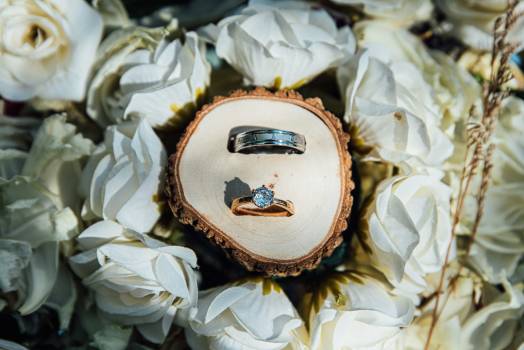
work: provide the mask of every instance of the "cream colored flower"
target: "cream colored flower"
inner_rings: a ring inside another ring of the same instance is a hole
[[[280,349],[293,350],[306,349],[307,335],[303,322],[298,315],[295,309],[282,290],[275,282],[268,280],[262,281],[251,281],[215,288],[201,292],[199,296],[198,308],[193,312],[186,330],[186,338],[192,349],[239,350],[245,349],[262,350],[275,350]]]
[[[0,95],[11,100],[25,100],[35,97],[47,99],[73,100],[79,101],[84,98],[86,85],[91,66],[96,54],[96,50],[101,38],[103,26],[101,16],[82,0],[8,0],[0,2],[0,48]]]
[[[78,236],[78,244],[83,251],[70,259],[73,270],[82,278],[82,283],[94,292],[98,308],[107,318],[124,325],[136,325],[139,331],[149,340],[156,343],[161,342],[169,332],[177,310],[193,307],[197,303],[198,293],[196,275],[193,270],[197,265],[196,255],[190,248],[166,245],[145,235],[134,232],[113,221],[100,221],[89,227]]]
[[[463,324],[461,335],[461,344],[460,349],[471,350],[499,350],[506,349],[511,343],[516,333],[519,321],[524,313],[524,296],[521,289],[511,285],[503,281],[505,292],[475,313]]]
[[[218,56],[224,59],[243,75],[247,84],[279,88],[295,88],[306,83],[322,72],[339,64],[354,53],[356,44],[353,34],[347,26],[337,29],[335,22],[324,9],[314,9],[308,4],[295,1],[255,1],[251,0],[246,8],[238,15],[227,17],[218,23],[218,26],[211,25],[204,30],[215,44]]]
[[[88,115],[100,125],[105,126],[123,121],[125,106],[121,101],[123,94],[120,87],[120,79],[127,66],[126,60],[132,61],[133,53],[139,50],[147,50],[152,54],[163,36],[170,32],[159,29],[149,29],[141,27],[131,27],[113,32],[103,41],[99,48],[94,68],[95,73],[89,85],[87,95],[87,109]]]
[[[177,28],[171,26],[167,29],[148,29],[137,27],[132,27],[115,32],[104,41],[100,49],[96,73],[90,85],[88,93],[88,114],[101,125],[117,123],[135,116],[143,117],[154,127],[176,124],[183,121],[185,110],[190,106],[194,106],[210,84],[210,66],[205,58],[205,45],[194,32],[186,33],[184,43],[180,40],[169,41],[165,38]]]
[[[462,326],[466,320],[474,314],[479,305],[482,292],[483,282],[480,278],[455,260],[451,261],[446,271],[443,285],[440,293],[439,314],[438,321],[435,325],[428,350],[455,349],[461,349]],[[440,271],[427,276],[428,287],[425,291],[426,302],[420,305],[416,313],[417,315],[411,324],[403,330],[394,349],[399,350],[415,350],[424,349],[432,322],[436,291],[440,283],[441,272]]]
[[[45,119],[33,138],[34,129],[40,122],[35,120],[24,118],[14,122],[5,117],[7,131],[12,131],[14,137],[11,143],[7,137],[3,143],[12,151],[22,152],[23,156],[19,158],[20,164],[10,168],[11,175],[7,178],[0,178],[0,245],[3,249],[0,253],[1,264],[4,268],[0,278],[0,289],[5,292],[17,292],[19,311],[23,314],[33,312],[45,302],[58,309],[61,325],[66,329],[72,312],[65,303],[68,297],[74,302],[76,295],[66,296],[64,291],[57,288],[72,281],[65,272],[59,277],[59,247],[60,243],[69,241],[78,231],[79,222],[73,210],[79,202],[75,180],[80,174],[80,163],[92,150],[92,142],[77,134],[74,125],[66,123],[64,115],[54,115]],[[32,142],[31,148],[27,151],[28,145]]]
[[[432,13],[433,5],[430,0],[347,0],[331,0],[334,2],[343,5],[348,5],[357,6],[362,9],[363,12],[372,18],[390,22],[396,26],[409,27],[415,22],[429,19]]]
[[[354,27],[355,36],[358,38],[359,47],[365,48],[371,56],[382,61],[387,64],[405,61],[414,64],[419,70],[425,74],[429,71],[437,69],[436,64],[429,50],[420,39],[406,29],[396,27],[387,22],[370,20],[365,20],[356,23]]]
[[[396,28],[390,24],[379,21],[363,21],[357,23],[354,28],[355,33],[359,40],[359,45],[367,50],[371,56],[391,66],[403,62],[408,62],[416,66],[426,83],[432,88],[429,92],[427,89],[416,92],[423,92],[427,95],[426,99],[437,105],[439,109],[437,113],[442,128],[446,129],[455,121],[466,117],[471,107],[480,97],[481,87],[471,75],[448,56],[438,51],[430,51],[421,40],[404,28]]]
[[[149,232],[160,216],[160,210],[156,200],[167,160],[166,152],[162,144],[147,121],[143,119],[138,121],[131,121],[107,128],[104,142],[98,146],[85,168],[82,177],[82,191],[87,199],[84,204],[83,213],[84,218],[89,219],[101,218],[116,221],[126,227],[139,232]]]
[[[471,263],[481,271],[485,278],[492,283],[499,283],[502,279],[510,277],[515,270],[520,259],[524,253],[524,209],[521,204],[524,200],[524,183],[512,184],[493,186],[487,191],[484,214],[478,229],[470,254]],[[469,235],[474,214],[465,214],[464,223],[466,227],[458,233]],[[474,203],[475,199],[470,197],[469,202]]]
[[[359,350],[390,349],[396,342],[402,327],[406,327],[413,320],[414,306],[408,298],[391,294],[382,283],[369,277],[341,273],[327,283],[326,292],[321,292],[313,297],[313,308],[310,312],[309,328],[311,333],[311,350],[318,350],[330,349],[335,350]]]
[[[407,328],[403,330],[398,339],[396,345],[390,349],[401,350],[416,350],[425,349],[425,347],[432,321],[432,313],[426,313],[417,317]],[[461,341],[461,325],[457,316],[449,319],[440,319],[433,331],[430,344],[428,350],[455,349],[460,349]]]
[[[57,114],[46,118],[37,132],[21,173],[22,175],[37,178],[47,189],[61,200],[61,207],[69,207],[76,212],[80,212],[80,197],[78,191],[79,181],[82,171],[82,162],[95,150],[92,141],[77,133],[75,126],[66,122],[66,115]]]
[[[35,179],[17,176],[9,180],[0,179],[0,244],[3,250],[0,255],[1,265],[5,267],[0,272],[0,287],[3,292],[17,292],[17,307],[21,314],[31,313],[40,307],[50,295],[57,279],[59,263],[59,243],[70,239],[78,233],[78,222],[77,218],[71,209],[61,207],[61,200],[50,192]]]
[[[452,266],[453,272],[452,285],[444,286],[441,298],[439,317],[432,334],[429,350],[450,349],[490,350],[515,349],[519,343],[519,326],[524,310],[524,296],[520,287],[511,286],[507,281],[502,281],[505,290],[504,294],[491,287],[485,288],[480,288],[483,284],[478,277],[469,272],[466,268],[459,266],[460,273],[457,273],[457,264]],[[430,299],[419,311],[420,315],[415,318],[412,324],[403,331],[395,348],[399,350],[416,350],[424,348],[429,332],[433,316],[434,299]],[[439,276],[435,276],[437,281]]]
[[[484,50],[490,50],[492,45],[492,36],[494,24],[496,19],[504,14],[508,3],[506,0],[492,0],[488,1],[482,0],[437,0],[436,5],[445,13],[446,17],[452,24],[452,33],[468,45],[474,48]],[[524,29],[524,20],[521,18],[512,29],[509,36],[509,40],[514,42],[521,47],[524,45],[524,38],[521,33]],[[524,2],[517,5],[517,12],[524,10]]]
[[[396,292],[409,296],[415,299],[417,294],[423,291],[426,287],[425,276],[430,273],[439,271],[443,264],[451,237],[450,210],[450,189],[436,178],[431,176],[416,175],[398,176],[383,181],[377,189],[373,203],[367,209],[367,222],[372,261],[387,277],[396,288]]]
[[[492,175],[493,183],[497,185],[510,184],[520,184],[524,183],[524,141],[521,136],[524,134],[524,101],[514,96],[509,96],[503,103],[503,107],[493,136],[497,147],[494,154],[494,166]]]
[[[524,200],[524,142],[522,138],[524,131],[524,124],[522,116],[524,112],[524,102],[515,97],[510,97],[504,103],[493,138],[496,147],[492,161],[493,165],[491,181],[486,196],[484,211],[470,255],[471,261],[486,278],[493,283],[498,283],[512,275],[519,260],[524,255],[524,209],[521,204]],[[453,186],[457,189],[465,144],[463,135],[457,134],[454,141],[459,152],[452,158],[447,166],[451,170],[448,175]],[[470,235],[474,219],[477,199],[473,196],[468,196],[458,233],[462,235]],[[476,181],[472,187],[474,192],[478,186],[480,181]]]
[[[475,313],[481,301],[483,290],[486,285],[482,278],[476,272],[466,267],[459,259],[449,260],[447,268],[444,272],[444,277],[440,297],[439,316],[443,321],[457,317],[461,324],[469,317]],[[425,279],[427,284],[426,290],[421,295],[429,301],[418,306],[420,314],[430,314],[433,312],[435,303],[435,296],[439,288],[442,271],[438,271],[427,275]],[[440,308],[444,303],[447,307]]]
[[[452,144],[439,127],[438,109],[431,97],[431,89],[414,65],[407,62],[399,62],[389,67],[384,63],[370,56],[367,52],[363,52],[348,64],[338,69],[337,76],[342,93],[345,97],[346,109],[344,120],[349,123],[356,135],[356,143],[362,146],[363,151],[368,152],[368,159],[381,159],[395,164],[408,163],[412,166],[438,166],[452,154]]]
[[[438,64],[438,72],[432,80],[437,102],[440,106],[444,117],[441,121],[441,127],[448,135],[452,135],[454,122],[458,120],[463,120],[468,117],[472,107],[476,107],[480,105],[481,97],[481,86],[471,74],[447,55],[436,51],[431,53]]]

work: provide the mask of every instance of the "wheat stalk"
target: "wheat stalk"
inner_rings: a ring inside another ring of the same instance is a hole
[[[499,115],[502,102],[508,95],[508,91],[503,88],[512,77],[509,65],[510,58],[516,47],[508,42],[507,37],[511,28],[522,14],[514,11],[517,4],[516,0],[510,0],[505,14],[496,20],[493,31],[493,38],[490,80],[483,86],[482,113],[479,122],[470,122],[467,131],[467,144],[456,204],[452,219],[451,239],[447,249],[443,266],[439,279],[438,287],[435,293],[435,303],[432,313],[432,319],[424,349],[428,350],[431,342],[432,335],[442,310],[439,311],[439,304],[444,282],[446,270],[448,266],[453,244],[456,238],[458,225],[461,218],[465,200],[470,194],[472,182],[476,175],[480,173],[480,185],[475,195],[476,199],[476,211],[469,241],[466,250],[466,256],[469,254],[477,233],[484,211],[485,200],[490,181],[493,155],[495,145],[490,141]],[[469,117],[472,121],[476,111],[472,108]]]

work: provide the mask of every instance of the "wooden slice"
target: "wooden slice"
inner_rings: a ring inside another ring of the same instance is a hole
[[[354,186],[351,177],[351,160],[347,147],[349,135],[343,132],[340,121],[324,108],[320,99],[304,99],[295,91],[281,91],[273,93],[261,88],[249,92],[240,90],[227,97],[218,97],[199,111],[177,146],[177,152],[170,157],[166,190],[172,211],[183,223],[192,225],[221,247],[249,270],[261,271],[269,275],[298,275],[302,270],[314,268],[323,257],[329,256],[342,241],[341,233],[346,227],[352,204],[351,190]],[[230,135],[253,127],[262,127],[288,130],[305,135],[307,144],[305,154],[284,154],[272,152],[262,152],[254,154],[233,153],[228,148]],[[276,198],[292,200],[296,213],[288,217],[237,216],[231,212],[230,205],[235,197],[249,195],[251,190],[262,185],[272,188]]]

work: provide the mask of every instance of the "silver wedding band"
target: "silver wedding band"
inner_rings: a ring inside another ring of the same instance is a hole
[[[297,153],[304,153],[306,148],[306,141],[304,136],[290,131],[275,129],[257,129],[249,131],[242,132],[235,135],[233,142],[233,152],[247,152],[256,150],[260,148],[280,148]]]

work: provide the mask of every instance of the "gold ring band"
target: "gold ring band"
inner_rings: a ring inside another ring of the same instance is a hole
[[[270,206],[263,208],[258,207],[252,203],[252,196],[245,197],[235,198],[232,203],[231,208],[232,212],[236,215],[268,216],[277,217],[290,216],[294,214],[294,204],[290,201],[282,200],[278,199],[274,199],[274,202]]]
[[[270,189],[264,186],[258,188],[253,190],[251,196],[246,196],[233,199],[231,206],[232,212],[236,215],[267,216],[274,217],[294,216],[294,206],[291,201],[274,198],[274,192]]]

